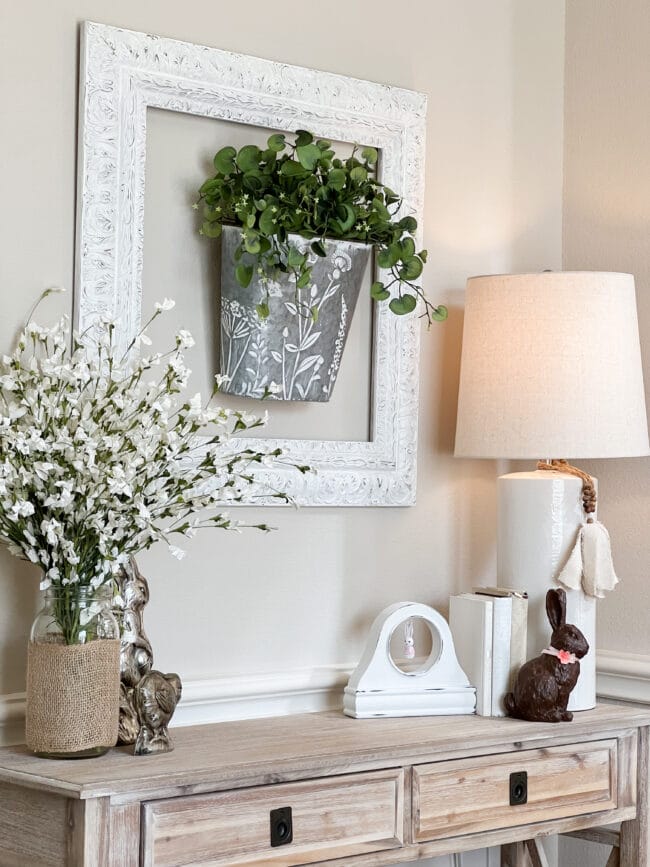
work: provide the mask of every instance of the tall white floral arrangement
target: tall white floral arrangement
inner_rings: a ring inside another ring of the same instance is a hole
[[[160,541],[167,544],[173,556],[183,558],[184,550],[174,541],[191,538],[202,527],[236,529],[241,525],[230,517],[223,504],[247,502],[256,491],[251,468],[278,460],[280,451],[233,450],[228,444],[234,434],[264,425],[265,419],[212,405],[219,388],[218,378],[209,400],[204,402],[199,394],[184,398],[190,374],[183,353],[194,344],[190,332],[179,330],[173,347],[166,353],[151,353],[147,327],[175,304],[167,299],[156,306],[153,316],[125,352],[115,348],[115,323],[105,320],[84,335],[73,333],[66,317],[53,327],[43,327],[30,320],[19,336],[13,354],[3,356],[0,363],[0,538],[13,554],[37,564],[42,570],[41,589],[57,588],[57,620],[67,643],[74,643],[90,614],[79,610],[80,589],[94,590],[111,581],[130,557]]]

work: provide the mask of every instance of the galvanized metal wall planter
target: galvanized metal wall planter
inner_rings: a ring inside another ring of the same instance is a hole
[[[371,247],[350,241],[330,241],[326,243],[327,256],[323,258],[310,252],[313,282],[303,289],[297,289],[294,281],[284,274],[270,285],[270,315],[262,321],[255,309],[265,296],[265,290],[256,275],[245,290],[236,282],[234,253],[240,241],[240,229],[224,225],[222,236],[221,290],[221,373],[229,377],[220,390],[236,395],[255,398],[271,397],[292,401],[328,401],[333,391]],[[309,251],[309,241],[292,234],[288,239],[303,252]],[[316,322],[309,314],[309,308],[316,308],[318,314]],[[269,396],[269,386],[277,386]]]

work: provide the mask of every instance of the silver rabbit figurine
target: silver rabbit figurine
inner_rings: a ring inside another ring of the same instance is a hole
[[[170,751],[174,748],[167,727],[183,690],[180,679],[176,674],[164,674],[153,670],[153,650],[144,630],[143,619],[143,610],[149,599],[149,590],[147,581],[138,568],[135,559],[131,558],[123,568],[117,580],[116,610],[121,624],[121,645],[120,664],[121,676],[118,744],[125,745],[135,744],[134,754],[141,755]]]

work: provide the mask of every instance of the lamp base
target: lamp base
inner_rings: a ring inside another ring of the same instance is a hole
[[[580,478],[559,472],[536,471],[506,474],[498,478],[498,515],[497,576],[499,585],[527,592],[529,599],[528,634],[528,659],[538,655],[549,644],[551,629],[545,613],[545,599],[548,589],[557,586],[556,579],[574,546],[578,530],[584,520],[582,505],[582,483]],[[567,590],[567,622],[573,623],[583,632],[591,650],[580,662],[580,678],[570,697],[569,709],[575,711],[591,709],[596,703],[596,599],[585,595],[581,590]]]

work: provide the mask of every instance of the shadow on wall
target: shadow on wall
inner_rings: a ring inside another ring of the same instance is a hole
[[[39,588],[39,572],[33,565],[13,557],[4,546],[0,546],[0,633],[4,636],[0,649],[0,695],[24,691],[25,679],[27,641],[31,624],[38,606]]]
[[[448,295],[452,302],[448,306],[449,316],[443,326],[439,326],[441,331],[439,360],[437,365],[439,374],[439,381],[434,391],[435,399],[438,404],[437,412],[438,418],[437,426],[430,429],[430,448],[437,454],[453,455],[456,421],[464,313],[462,302],[465,293],[457,290]]]
[[[479,583],[495,583],[496,505],[496,491],[497,463],[493,461],[478,461],[453,458],[454,449],[464,314],[464,291],[456,290],[448,294],[449,317],[445,325],[440,343],[439,380],[435,393],[435,400],[439,401],[437,425],[431,429],[430,446],[437,455],[451,456],[450,469],[451,484],[444,493],[449,501],[448,510],[457,517],[450,528],[451,552],[449,558],[454,577],[450,593],[464,592]]]

